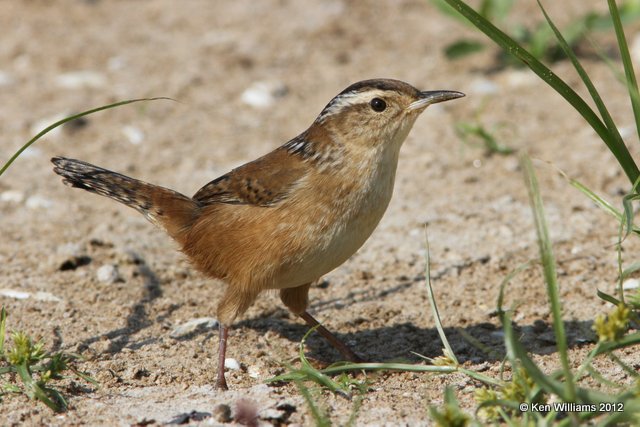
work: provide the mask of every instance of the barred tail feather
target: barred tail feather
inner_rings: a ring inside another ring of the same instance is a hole
[[[72,187],[79,188],[113,199],[137,210],[152,222],[163,227],[174,239],[181,241],[182,232],[194,219],[198,210],[198,204],[190,198],[175,191],[139,180],[78,160],[61,157],[55,157],[50,160],[55,165],[54,172],[63,177],[63,183]]]

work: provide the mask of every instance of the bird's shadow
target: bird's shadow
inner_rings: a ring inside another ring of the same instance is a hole
[[[158,277],[148,265],[141,259],[136,259],[137,273],[143,280],[144,292],[142,296],[133,306],[128,316],[126,317],[124,326],[86,339],[77,344],[80,351],[87,348],[92,344],[105,338],[109,339],[109,345],[105,352],[110,354],[118,353],[126,347],[136,349],[157,342],[159,338],[151,338],[136,342],[131,340],[132,335],[150,326],[155,322],[158,322],[170,317],[171,313],[181,306],[177,304],[173,304],[168,308],[166,313],[164,313],[152,320],[148,315],[149,308],[157,298],[161,297],[163,293]]]
[[[411,323],[403,323],[368,330],[365,323],[361,323],[359,331],[351,333],[343,333],[332,331],[339,339],[346,343],[367,362],[380,362],[403,361],[409,363],[424,361],[424,357],[435,358],[443,355],[443,345],[436,328],[420,328]],[[492,323],[485,322],[472,325],[462,328],[445,327],[444,332],[459,362],[463,363],[468,361],[474,364],[502,361],[506,354],[503,330]],[[519,341],[531,352],[542,355],[557,352],[552,325],[541,320],[537,320],[528,325],[513,325]],[[292,342],[299,343],[310,328],[303,323],[273,316],[250,319],[241,322],[236,326],[253,329],[261,334],[271,331],[275,331]],[[593,321],[564,321],[569,348],[579,347],[595,341],[595,336],[592,331]],[[343,360],[340,354],[318,334],[311,334],[305,344],[305,353],[310,357],[327,362]]]
[[[358,332],[342,333],[338,330],[331,331],[367,361],[375,362],[396,361],[417,362],[423,360],[419,355],[435,358],[442,355],[443,346],[435,327],[423,328],[410,323],[403,323],[372,329],[367,327],[366,319],[358,319]],[[126,347],[137,349],[158,341],[159,337],[132,340],[131,336],[157,322],[167,319],[180,305],[175,303],[169,307],[166,313],[150,318],[149,307],[163,294],[159,279],[143,260],[137,260],[138,273],[143,279],[145,292],[126,318],[124,326],[79,342],[79,350],[107,337],[110,341],[106,353],[118,353]],[[500,327],[488,322],[482,322],[461,328],[444,328],[444,332],[460,362],[470,361],[475,363],[502,361],[505,355],[504,336]],[[262,335],[269,331],[274,331],[294,343],[299,343],[310,328],[300,320],[294,319],[282,308],[277,308],[253,318],[246,319],[236,323],[234,329],[245,328],[252,329]],[[553,327],[543,320],[537,320],[528,325],[513,325],[520,340],[529,351],[538,354],[550,354],[556,351]],[[566,321],[565,325],[569,347],[577,347],[596,340],[592,330],[593,321]],[[319,334],[311,334],[306,342],[305,350],[310,357],[328,362],[341,360],[341,356]],[[363,291],[350,294],[355,303],[378,300],[386,295],[403,292],[414,284],[408,281],[374,293]],[[316,302],[311,307],[322,322],[322,312],[326,309],[335,309],[340,302],[336,299]],[[216,332],[201,328],[177,340],[190,340],[204,333],[208,339],[216,339]]]

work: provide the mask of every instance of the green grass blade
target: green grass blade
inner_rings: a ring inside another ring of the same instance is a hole
[[[632,187],[631,192],[623,197],[623,206],[625,222],[625,231],[624,238],[628,237],[628,236],[634,229],[633,223],[634,213],[632,202],[640,199],[640,194],[637,193],[637,188],[640,183],[640,176],[639,179],[635,181]]]
[[[537,179],[530,160],[528,156],[524,155],[521,158],[521,165],[523,170],[532,209],[538,241],[545,280],[553,318],[553,327],[559,354],[567,386],[567,394],[572,402],[575,398],[575,388],[569,360],[567,341],[562,316],[555,262],[545,217],[543,205],[539,190]]]
[[[638,135],[640,138],[640,95],[638,91],[638,86],[624,31],[621,20],[618,8],[616,4],[615,0],[607,0],[617,39],[619,49],[625,72],[627,87],[630,97],[635,119]]]
[[[316,405],[315,401],[308,388],[300,381],[294,381],[297,387],[307,404],[310,410],[312,418],[313,418],[317,427],[330,427],[331,423],[329,419],[325,413]]]
[[[328,375],[357,370],[371,371],[384,370],[400,371],[415,372],[422,372],[439,373],[437,374],[457,372],[458,368],[452,366],[417,365],[398,363],[351,363],[347,364],[343,364],[322,369],[321,372]]]
[[[621,276],[622,280],[623,280],[627,279],[630,275],[640,270],[640,262],[634,262],[628,267],[624,269]]]
[[[425,270],[425,279],[427,287],[429,301],[431,309],[436,325],[437,330],[442,342],[449,356],[457,366],[459,363],[452,349],[444,332],[435,300],[430,278],[430,252],[428,236],[425,228],[426,255],[425,256],[426,265]]]
[[[548,15],[540,0],[537,0],[538,5],[542,12],[548,24],[555,35],[559,45],[572,63],[578,74],[587,88],[600,114],[612,137],[615,138],[619,145],[624,145],[624,142],[612,118],[599,93],[567,41]]]
[[[26,363],[26,362],[16,366],[17,372],[24,384],[25,388],[25,393],[32,399],[36,399],[41,401],[50,408],[55,411],[58,412],[65,409],[63,404],[61,405],[53,401],[32,377]]]
[[[614,350],[640,344],[640,332],[636,332],[631,334],[626,335],[620,339],[615,341],[610,341],[601,343],[594,353],[594,357],[598,355],[612,352]]]
[[[628,209],[625,205],[625,198],[627,199],[635,197],[634,191],[635,193],[638,184],[638,180],[634,185],[631,194],[626,196],[623,199],[623,208],[625,208],[625,213],[623,214],[610,203],[595,193],[583,184],[576,180],[570,177],[563,171],[553,164],[560,175],[566,179],[572,186],[580,191],[595,203],[599,207],[606,212],[615,217],[619,221],[623,221],[623,218],[627,225],[627,230],[630,230],[635,233],[640,234],[640,228],[633,224],[632,211],[627,213]]]
[[[512,326],[511,317],[510,312],[505,312],[504,319],[505,342],[508,357],[512,365],[513,370],[520,364],[527,372],[537,385],[548,393],[556,394],[565,401],[571,401],[567,399],[569,397],[561,383],[551,377],[544,374],[531,359],[516,336]]]
[[[0,310],[0,360],[4,359],[4,345],[5,341],[6,323],[6,319],[7,315],[6,310],[4,306],[2,306]]]
[[[502,281],[499,287],[499,293],[497,301],[497,311],[498,315],[502,320],[502,316],[504,313],[503,307],[504,299],[504,291],[506,287],[511,280],[521,272],[529,268],[534,261],[530,260],[520,265],[515,269],[510,272]]]
[[[0,169],[0,176],[4,173],[15,160],[30,146],[43,136],[52,130],[68,122],[84,116],[92,114],[101,111],[125,105],[144,101],[167,100],[174,100],[166,97],[155,97],[153,98],[144,98],[125,100],[95,108],[78,113],[60,120],[48,126],[40,132],[20,148]]]
[[[616,305],[616,306],[622,303],[620,300],[602,291],[598,290],[597,289],[597,294],[599,298],[612,304]]]
[[[619,163],[632,183],[640,176],[640,171],[625,145],[614,138],[604,123],[589,106],[571,87],[509,36],[500,30],[461,0],[444,0],[503,49],[521,61],[574,107],[590,125],[608,147]]]
[[[77,369],[73,367],[68,367],[69,370],[79,378],[99,388],[100,387],[100,383],[92,377],[86,373],[82,372]]]

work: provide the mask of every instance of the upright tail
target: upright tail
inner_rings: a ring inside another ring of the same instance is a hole
[[[148,183],[78,160],[59,157],[55,157],[50,160],[55,165],[54,172],[63,177],[63,182],[67,185],[108,197],[137,210],[153,223],[161,226],[176,240],[182,244],[184,232],[197,216],[199,206],[194,200],[182,194],[166,188]]]

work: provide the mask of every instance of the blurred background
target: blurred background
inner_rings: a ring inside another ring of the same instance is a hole
[[[105,385],[92,402],[75,394],[73,419],[111,422],[119,416],[133,424],[147,414],[137,402],[115,396],[131,389],[144,390],[143,406],[173,396],[176,407],[189,409],[189,399],[210,400],[216,332],[213,328],[180,341],[168,337],[174,327],[190,319],[212,316],[223,288],[194,273],[170,240],[137,213],[106,199],[64,187],[51,169],[51,155],[77,158],[191,195],[216,177],[279,146],[306,129],[330,99],[354,81],[379,77],[402,79],[423,90],[450,89],[467,93],[467,98],[430,107],[417,122],[401,153],[395,194],[385,218],[361,251],[311,292],[312,312],[371,361],[413,356],[411,350],[436,357],[442,351],[427,308],[424,287],[425,223],[429,228],[436,291],[444,324],[484,339],[486,345],[501,345],[501,337],[491,334],[498,321],[491,315],[499,283],[506,273],[537,254],[529,206],[515,150],[526,148],[537,162],[552,235],[558,246],[565,289],[567,317],[577,320],[590,318],[604,304],[595,298],[595,288],[613,286],[617,272],[616,253],[610,249],[618,226],[561,178],[547,160],[605,196],[620,197],[629,186],[609,151],[571,108],[532,73],[510,62],[483,36],[426,0],[373,1],[211,0],[0,0],[0,163],[4,161],[42,128],[65,116],[119,100],[144,97],[168,97],[174,99],[134,104],[92,115],[57,129],[24,153],[0,179],[0,289],[25,292],[32,297],[20,299],[0,291],[0,301],[11,311],[11,328],[21,328],[89,358],[84,367]],[[305,329],[284,311],[275,295],[268,295],[253,307],[235,330],[229,354],[248,368],[230,373],[230,386],[269,406],[284,399],[255,386],[279,370],[277,361],[293,358]],[[597,16],[607,11],[605,1],[572,0],[545,4],[559,27],[576,32],[575,43],[636,154],[637,150],[626,89],[617,81],[598,52],[615,55],[613,32],[597,29]],[[383,377],[365,403],[362,421],[381,424],[391,418],[412,425],[425,419],[425,401],[442,399],[442,384],[456,378],[436,380],[404,373]],[[558,59],[537,30],[543,19],[534,1],[518,1],[489,13],[494,21],[539,49],[541,57],[583,94],[569,62]],[[513,299],[527,301],[514,320],[528,326],[550,319],[542,286],[529,285],[540,276],[534,272],[513,282]],[[482,353],[454,334],[452,339],[461,361],[485,362]],[[336,357],[322,341],[312,337],[308,344],[313,356],[329,361]],[[299,406],[297,422],[309,421],[293,385],[277,390]],[[629,11],[629,40],[636,62],[640,52],[635,16]],[[29,411],[14,400],[6,413],[18,420]],[[539,354],[550,351],[550,342],[530,340]],[[28,415],[33,423],[50,423],[46,412]],[[338,404],[338,413],[348,414],[351,406]],[[52,296],[42,301],[34,297],[39,291]],[[105,265],[116,275],[99,276]],[[462,405],[473,406],[471,392]]]

